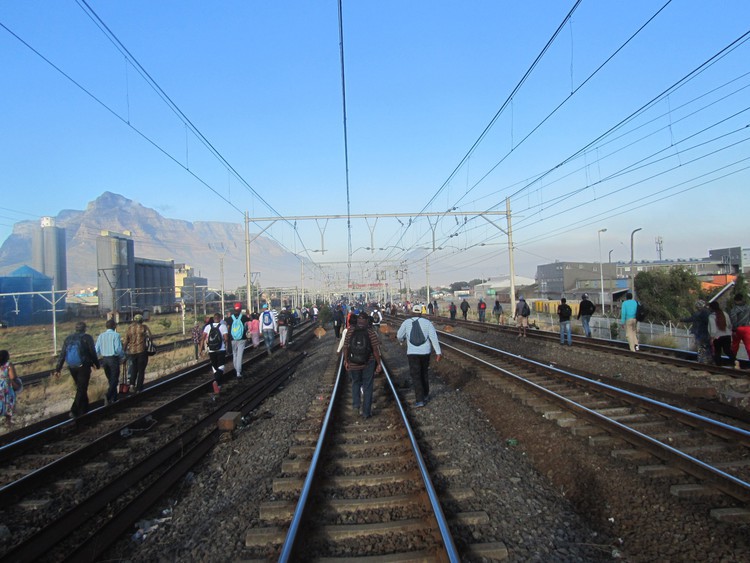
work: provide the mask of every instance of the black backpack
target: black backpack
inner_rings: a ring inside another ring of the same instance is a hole
[[[639,302],[637,302],[637,306],[635,316],[635,318],[637,322],[641,322],[645,321],[647,312],[645,307]]]
[[[348,359],[350,364],[357,365],[365,365],[369,360],[372,350],[372,346],[367,328],[358,327],[354,329],[348,348]]]
[[[207,341],[209,351],[220,351],[222,346],[223,339],[219,328],[219,324],[212,323],[211,328],[209,331]]]
[[[427,340],[422,330],[418,319],[413,319],[409,339],[410,343],[415,346],[420,346],[426,342]]]

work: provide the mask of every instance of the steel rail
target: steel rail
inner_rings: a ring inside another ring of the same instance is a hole
[[[292,560],[302,520],[308,507],[308,500],[317,476],[317,467],[328,437],[328,428],[331,422],[335,399],[344,373],[342,356],[339,361],[336,379],[329,404],[324,418],[322,428],[302,490],[278,560],[281,563],[287,563]],[[448,559],[454,563],[460,562],[460,557],[455,546],[445,517],[425,463],[418,446],[415,436],[386,366],[381,362],[384,375],[393,394],[418,464],[420,473],[438,526]]]
[[[210,413],[167,444],[139,462],[116,479],[36,533],[4,554],[0,561],[32,561],[47,553],[109,504],[151,475],[171,459],[177,458],[165,472],[99,530],[90,536],[72,553],[65,558],[72,561],[97,561],[99,556],[126,531],[133,521],[163,495],[166,490],[218,441],[219,432],[215,429],[205,434],[205,429],[214,425],[224,413],[238,410],[245,414],[255,408],[288,376],[290,372],[307,354],[301,353],[275,370],[269,377],[255,383],[216,410]]]
[[[102,402],[93,403],[90,411],[76,420],[71,420],[66,412],[18,429],[0,436],[0,462],[17,454],[20,449],[31,447],[40,441],[44,441],[55,432],[64,432],[70,429],[77,423],[94,420],[132,406],[134,401],[144,400],[150,393],[151,389],[179,382],[179,379],[193,375],[208,368],[211,360],[206,359],[172,373],[146,385],[142,393],[125,397],[116,403],[105,407]],[[251,364],[260,361],[266,357],[265,351],[260,351],[253,355],[246,354],[244,363]],[[299,325],[294,329],[299,329],[298,337],[308,333],[312,326],[308,321]],[[234,372],[233,368],[225,372],[225,377]],[[278,349],[279,343],[275,341],[272,349]],[[227,357],[227,362],[232,357],[231,352]]]
[[[339,360],[336,378],[329,403],[324,416],[320,433],[302,489],[278,560],[281,563],[288,563],[292,557],[302,521],[308,506],[308,500],[317,476],[317,470],[324,446],[328,438],[328,428],[331,422],[333,410],[338,389],[342,379],[344,360],[342,353]]]
[[[690,475],[709,482],[718,489],[732,497],[743,502],[750,502],[750,483],[742,480],[660,441],[622,424],[559,394],[545,388],[514,373],[445,343],[443,346],[467,357],[505,375],[547,397],[570,410],[609,429],[630,443],[645,449],[658,458],[671,462]],[[741,429],[691,413],[670,405],[598,382],[593,381],[559,369],[478,343],[448,334],[454,338],[494,353],[510,356],[518,360],[555,372],[579,379],[587,385],[598,387],[666,411],[682,415],[693,420],[699,425],[712,425],[724,431],[731,431],[747,440],[750,433]]]
[[[455,546],[446,518],[444,514],[419,447],[414,433],[402,404],[398,397],[397,391],[390,375],[385,365],[381,363],[384,375],[393,394],[396,399],[396,403],[406,428],[411,445],[418,462],[421,476],[427,491],[431,506],[435,515],[448,558],[452,562],[459,563],[461,559]]]
[[[640,352],[630,352],[627,341],[620,340],[614,340],[594,337],[588,338],[578,335],[573,335],[573,342],[590,349],[613,353],[619,352],[634,357],[639,357],[650,360],[667,362],[672,365],[707,371],[728,376],[737,379],[748,379],[748,373],[736,370],[729,366],[718,366],[710,364],[702,364],[697,362],[697,352],[648,344],[640,344]],[[517,332],[517,327],[510,325],[498,325],[490,322],[484,323],[460,319],[451,319],[443,317],[432,317],[433,321],[452,326],[463,327],[473,331],[485,333],[492,332],[501,334]],[[528,337],[548,341],[556,341],[559,335],[552,331],[528,329],[527,333]]]
[[[150,426],[154,418],[173,410],[206,392],[211,387],[211,381],[206,380],[165,404],[144,415],[129,421],[116,429],[69,453],[61,456],[52,462],[30,472],[19,479],[0,487],[0,503],[4,505],[27,494],[36,487],[58,474],[76,467],[87,459],[93,457],[110,448],[115,444],[126,439],[129,429]],[[62,432],[83,421],[96,421],[111,413],[127,409],[155,394],[161,389],[175,385],[206,367],[202,364],[190,367],[172,376],[162,378],[137,395],[106,408],[97,408],[79,418],[77,422],[66,418],[61,422],[11,443],[0,448],[0,461],[7,461],[18,455],[23,455],[23,451],[37,444],[42,443],[54,432]],[[265,353],[259,353],[248,360],[252,362],[265,357]],[[307,329],[299,334],[307,334]]]
[[[629,399],[639,403],[645,403],[672,416],[678,417],[688,424],[712,426],[712,432],[726,438],[735,440],[750,448],[750,432],[742,429],[674,406],[600,381],[593,380],[577,374],[502,350],[457,336],[445,333],[441,335],[462,341],[466,344],[481,348],[496,354],[507,356],[514,360],[529,364],[557,374],[588,386],[592,386],[606,391],[620,398]],[[450,347],[460,352],[456,347]]]

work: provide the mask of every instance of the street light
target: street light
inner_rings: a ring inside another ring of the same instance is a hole
[[[602,313],[604,316],[604,292],[603,273],[603,269],[601,249],[601,233],[605,232],[608,230],[605,228],[598,230],[599,261],[600,277],[601,303]]]
[[[635,277],[634,264],[634,250],[633,246],[634,242],[634,234],[643,228],[637,228],[631,232],[631,258],[630,262],[631,268],[631,289],[634,299],[636,298],[636,294],[634,282]]]

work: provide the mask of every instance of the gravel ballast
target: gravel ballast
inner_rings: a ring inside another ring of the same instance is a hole
[[[446,501],[446,511],[485,510],[490,522],[475,529],[458,529],[457,544],[473,541],[505,543],[509,561],[708,560],[742,561],[748,552],[746,527],[719,524],[708,517],[706,508],[670,497],[667,487],[655,488],[636,474],[635,469],[611,460],[606,451],[599,451],[479,379],[472,369],[452,361],[449,354],[445,361],[431,364],[431,400],[424,409],[408,409],[415,428],[420,429],[428,463],[437,463],[428,452],[444,452],[439,461],[461,469],[449,485],[473,488],[475,495],[468,505],[453,507]],[[232,440],[223,442],[145,517],[131,537],[123,538],[103,559],[127,561],[234,561],[249,557],[244,548],[245,531],[258,522],[260,503],[273,500],[272,480],[279,475],[295,430],[305,422],[309,406],[321,397],[323,373],[336,361],[334,335],[330,332],[309,345],[310,354],[284,386],[253,414],[249,425],[236,431]],[[383,334],[383,348],[399,387],[409,385],[405,350]],[[535,346],[537,358],[564,363],[561,351]],[[531,345],[499,336],[492,339],[510,348]],[[414,392],[405,389],[403,396],[411,406]],[[575,348],[563,351],[573,355]]]

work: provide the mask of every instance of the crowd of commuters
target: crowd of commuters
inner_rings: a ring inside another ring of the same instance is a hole
[[[429,366],[432,353],[440,362],[441,350],[435,327],[428,317],[440,315],[437,300],[426,303],[387,303],[384,309],[377,305],[355,307],[340,303],[332,306],[331,317],[335,337],[351,383],[352,407],[365,418],[372,416],[374,378],[382,372],[378,330],[384,320],[383,313],[394,315],[400,311],[411,314],[400,325],[396,335],[397,342],[407,342],[406,354],[417,407],[423,407],[429,399]],[[57,377],[66,363],[75,385],[75,396],[69,415],[75,419],[89,411],[88,391],[92,370],[103,369],[107,384],[104,400],[105,405],[116,403],[125,392],[142,392],[153,337],[141,314],[135,314],[122,338],[113,319],[107,320],[104,331],[95,339],[86,332],[86,322],[76,322],[75,332],[66,337],[52,374]],[[320,312],[317,307],[299,309],[283,306],[279,311],[265,303],[259,311],[247,312],[238,301],[226,318],[217,313],[203,322],[195,321],[190,334],[195,361],[208,356],[213,374],[213,392],[219,395],[223,382],[227,356],[231,351],[235,376],[239,379],[248,374],[243,370],[244,351],[248,348],[257,349],[263,341],[267,355],[271,355],[276,336],[282,349],[291,344],[295,325],[307,318],[317,322]],[[741,345],[750,357],[750,306],[739,293],[724,311],[718,299],[707,303],[698,299],[694,312],[682,321],[690,324],[690,331],[695,340],[699,361],[721,365],[727,358],[730,366],[740,368],[737,355]],[[11,424],[21,383],[7,350],[0,350],[0,412],[6,424]],[[628,291],[620,309],[620,318],[630,350],[637,353],[640,349],[637,326],[643,309]],[[563,296],[557,308],[561,345],[572,345],[572,309]],[[531,308],[521,294],[512,313],[520,337],[527,337]],[[584,293],[578,305],[577,319],[581,322],[585,337],[591,337],[591,319],[597,308]],[[464,297],[458,306],[451,300],[447,307],[449,318],[454,321],[459,308],[465,320],[472,307]],[[497,298],[491,311],[496,324],[504,324],[504,309]],[[485,322],[487,305],[481,297],[476,304],[478,322]],[[120,384],[122,373],[127,381]]]

